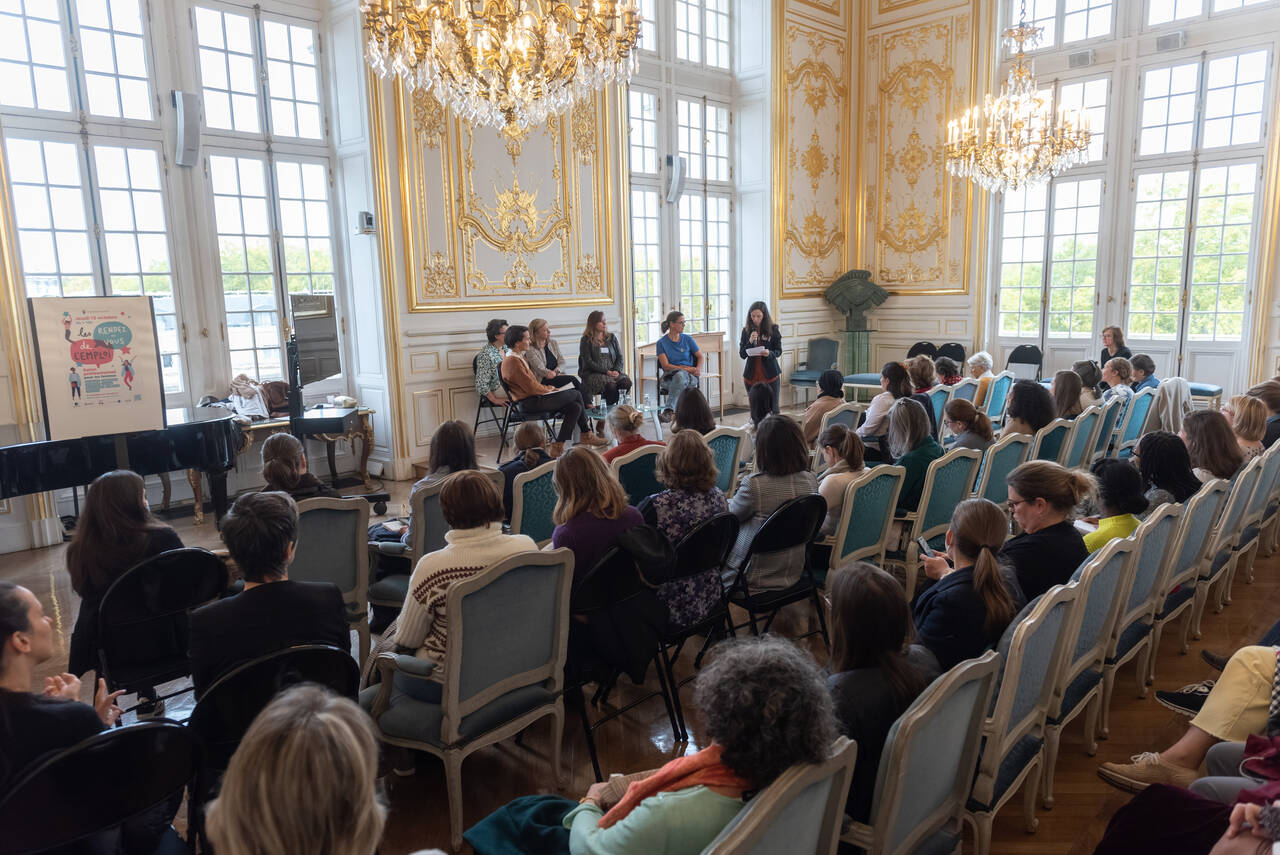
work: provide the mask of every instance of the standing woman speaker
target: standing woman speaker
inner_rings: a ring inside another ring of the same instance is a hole
[[[782,352],[782,338],[771,317],[765,301],[755,301],[749,308],[746,322],[740,336],[739,353],[744,362],[743,379],[748,389],[758,383],[765,383],[772,392],[772,414],[778,414],[780,401],[780,369],[777,361]]]

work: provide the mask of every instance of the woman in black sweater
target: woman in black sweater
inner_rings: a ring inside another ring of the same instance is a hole
[[[1078,504],[1089,495],[1093,487],[1093,479],[1081,472],[1065,468],[1052,461],[1030,461],[1015,468],[1006,478],[1009,507],[1023,533],[1005,542],[1000,552],[1001,559],[1010,565],[1028,602],[1056,585],[1067,583],[1089,554],[1082,535],[1074,526],[1071,516]]]
[[[744,361],[743,378],[748,389],[758,383],[766,384],[773,393],[772,414],[779,414],[780,388],[780,368],[777,360],[782,354],[782,336],[771,317],[766,303],[757,300],[749,308],[746,321],[740,335],[739,354]],[[759,352],[757,348],[764,348],[764,353]],[[749,354],[749,350],[756,350],[755,354]]]
[[[309,471],[302,443],[293,435],[286,433],[272,434],[263,444],[262,453],[263,474],[267,484],[263,490],[286,492],[296,501],[320,497],[341,498],[341,494],[323,482]]]

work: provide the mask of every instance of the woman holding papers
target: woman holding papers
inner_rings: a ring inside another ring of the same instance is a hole
[[[740,356],[744,361],[743,377],[748,390],[757,383],[765,383],[773,392],[772,411],[776,415],[779,411],[780,381],[780,369],[777,361],[782,352],[782,338],[770,315],[767,305],[761,300],[750,305],[747,320],[741,333],[739,349]]]

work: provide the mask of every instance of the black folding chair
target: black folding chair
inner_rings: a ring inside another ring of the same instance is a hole
[[[938,349],[935,344],[929,341],[919,341],[912,345],[907,354],[908,359],[923,354],[936,359],[938,353]]]
[[[762,631],[767,632],[777,614],[784,606],[808,599],[812,601],[817,612],[821,635],[829,649],[829,639],[817,585],[806,560],[800,580],[785,589],[752,592],[748,577],[753,557],[806,546],[817,536],[827,511],[825,498],[817,494],[794,498],[780,505],[764,522],[752,538],[745,556],[727,593],[728,601],[748,612],[748,621],[738,626],[748,626],[754,636],[759,634],[757,615],[768,616]]]
[[[478,432],[478,428],[483,415],[487,416],[484,420],[488,423],[492,423],[495,428],[501,431],[502,427],[502,420],[498,415],[498,411],[503,411],[507,409],[506,405],[496,404],[491,401],[485,396],[479,396],[475,420],[473,426],[473,435]],[[480,353],[476,353],[472,361],[472,372],[474,376],[477,372]]]
[[[963,345],[957,342],[948,342],[938,347],[936,358],[945,357],[952,359],[963,369],[966,362],[966,351]]]
[[[1037,345],[1023,344],[1014,348],[1009,357],[1006,366],[1006,370],[1012,371],[1016,378],[1040,380],[1043,360],[1043,353]]]
[[[155,721],[102,732],[41,759],[18,773],[0,799],[0,853],[38,852],[75,843],[83,844],[75,851],[115,852],[119,826],[177,797],[195,776],[202,756],[199,736],[181,725],[166,721]],[[171,828],[165,835],[177,838]]]
[[[165,552],[139,563],[116,579],[103,595],[98,614],[99,675],[105,679],[109,691],[121,690],[151,694],[158,684],[191,675],[188,657],[188,611],[215,599],[227,589],[228,575],[224,561],[207,550],[196,548],[184,548]],[[185,689],[165,697],[181,694]]]
[[[504,409],[504,415],[500,428],[501,433],[499,449],[497,455],[497,462],[501,463],[502,453],[506,446],[508,431],[511,425],[518,424],[528,421],[541,421],[549,437],[555,437],[558,419],[562,417],[558,412],[530,413],[522,406],[521,402],[515,401],[511,394],[510,389],[499,368],[498,375],[499,381],[510,402]]]

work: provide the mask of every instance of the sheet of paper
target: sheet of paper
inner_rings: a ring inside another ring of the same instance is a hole
[[[763,356],[769,354],[768,348],[761,346],[757,346],[746,349],[749,356]]]

